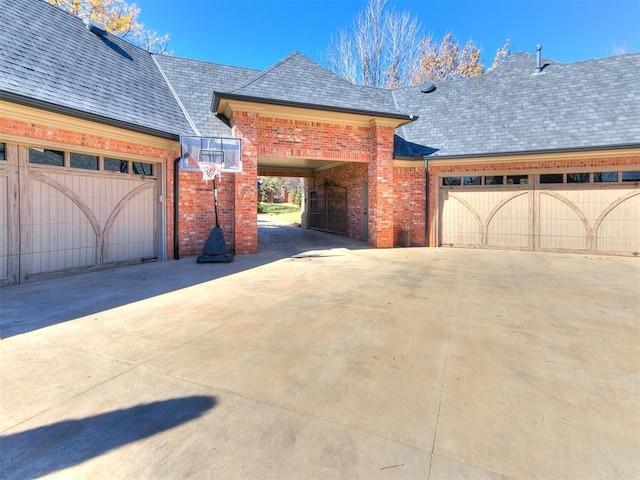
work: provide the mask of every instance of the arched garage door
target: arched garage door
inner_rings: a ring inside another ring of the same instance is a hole
[[[41,149],[5,145],[5,159],[0,164],[0,195],[7,200],[0,214],[0,225],[4,248],[0,252],[0,283],[8,284],[122,264],[139,262],[156,258],[158,254],[158,235],[157,180],[152,164],[113,158],[107,158]]]
[[[517,175],[482,175],[462,177],[443,177],[440,181],[439,216],[439,242],[441,246],[498,248],[551,251],[563,251],[636,255],[640,252],[640,172],[589,172],[576,174],[568,173]]]

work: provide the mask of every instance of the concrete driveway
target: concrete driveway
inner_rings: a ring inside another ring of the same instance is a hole
[[[309,479],[313,478],[454,479],[542,478],[547,479],[640,478],[640,260],[577,255],[416,248],[373,251],[348,243],[287,255],[286,249],[262,248],[258,255],[236,257],[234,263],[198,265],[193,258],[92,273],[0,289],[2,308],[0,354],[0,476],[4,478],[240,478]]]

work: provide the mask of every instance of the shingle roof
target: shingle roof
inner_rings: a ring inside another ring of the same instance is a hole
[[[435,92],[423,93],[420,86],[389,90],[352,85],[299,52],[295,52],[264,71],[215,64],[193,60],[153,55],[109,34],[101,37],[88,31],[81,20],[41,0],[0,0],[3,22],[0,32],[0,98],[31,104],[163,136],[190,135],[230,136],[229,125],[211,112],[212,103],[224,98],[241,98],[268,103],[406,119],[413,115],[420,118],[396,130],[395,151],[396,157],[450,157],[561,150],[601,148],[640,144],[640,83],[636,80],[640,65],[640,53],[565,64],[548,61],[542,73],[534,76],[535,56],[523,53],[515,54],[500,67],[482,77],[437,83]]]
[[[536,60],[534,54],[516,53],[498,68],[482,77],[437,83],[436,90],[430,93],[421,93],[421,85],[393,91],[400,109],[418,114],[419,120],[398,129],[396,154],[403,156],[419,155],[450,156],[484,155],[500,153],[582,149],[640,144],[640,83],[637,78],[640,67],[640,54],[632,54],[565,64],[547,61],[543,73],[534,75]],[[402,139],[412,144],[403,144]]]
[[[0,98],[21,101],[115,124],[123,124],[135,130],[148,131],[166,136],[193,132],[149,53],[109,34],[102,38],[88,31],[82,20],[41,0],[0,0],[2,15],[2,27],[0,31]]]
[[[212,95],[215,90],[232,90],[245,83],[247,78],[251,78],[258,74],[259,70],[217,64],[181,58],[159,55],[155,57],[186,110],[187,114],[195,124],[202,136],[210,136],[231,137],[231,130],[227,123],[215,116],[211,109]]]
[[[333,73],[299,52],[293,53],[234,89],[222,89],[216,91],[216,101],[222,98],[246,98],[269,103],[304,106],[308,108],[369,114],[399,118],[406,118],[406,114],[395,107],[391,91],[353,85]]]

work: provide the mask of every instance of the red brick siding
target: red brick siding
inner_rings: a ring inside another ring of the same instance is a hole
[[[55,142],[68,145],[68,149],[72,150],[74,145],[110,151],[125,154],[141,155],[165,161],[173,154],[178,152],[169,152],[165,149],[130,143],[119,139],[78,132],[4,118],[0,118],[0,134],[14,135],[34,139],[37,144],[37,139]]]
[[[394,247],[394,217],[393,160],[393,137],[395,129],[391,127],[375,125],[373,129],[372,146],[372,158],[368,170],[369,204],[369,244],[377,248]]]
[[[180,256],[200,255],[211,230],[215,225],[215,211],[213,193],[213,181],[205,182],[200,172],[180,172],[179,177],[179,222]],[[229,250],[234,249],[234,233],[233,208],[235,192],[234,185],[234,174],[222,173],[217,183],[218,195],[218,214],[219,222],[224,234],[226,245]],[[167,229],[171,247],[169,251],[173,252],[173,201],[167,217]],[[173,173],[169,176],[171,192],[168,196],[173,197]],[[173,162],[171,162],[171,170],[173,170]]]
[[[352,162],[368,162],[371,157],[371,141],[372,129],[369,127],[276,118],[260,117],[258,123],[258,136],[259,140],[258,153],[261,156],[288,157],[300,157],[312,159],[345,160]]]
[[[394,167],[394,246],[401,246],[401,231],[409,232],[410,246],[425,246],[426,233],[425,228],[425,209],[426,205],[425,172],[421,164],[420,167]]]
[[[234,228],[234,246],[237,254],[256,253],[258,249],[257,232],[257,170],[259,141],[258,136],[258,114],[250,112],[234,112],[230,121],[233,127],[234,135],[242,140],[243,172],[233,174],[235,183]]]
[[[258,175],[264,177],[270,176],[279,177],[295,177],[308,178],[311,176],[307,173],[302,173],[300,170],[288,169],[285,168],[271,169],[264,167],[259,167],[258,171]]]

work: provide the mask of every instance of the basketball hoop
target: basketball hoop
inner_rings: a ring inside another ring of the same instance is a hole
[[[210,162],[199,162],[199,167],[203,174],[203,180],[207,182],[207,184],[209,180],[214,180],[217,175],[219,178],[223,165],[218,163]]]
[[[199,167],[203,174],[203,180],[208,183],[209,180],[215,180],[216,175],[220,179],[220,174],[224,166],[224,152],[219,150],[201,150],[199,153],[198,163]]]

